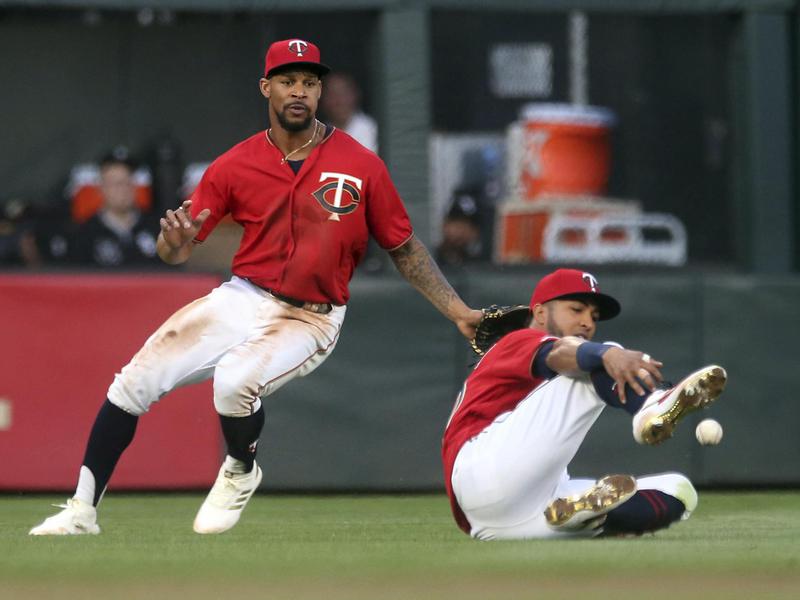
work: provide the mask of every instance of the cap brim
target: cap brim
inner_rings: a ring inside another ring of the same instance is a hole
[[[304,62],[299,61],[284,64],[274,67],[267,72],[266,78],[269,78],[282,72],[307,70],[316,74],[321,77],[327,74],[331,71],[331,68],[322,63]]]
[[[597,305],[599,314],[598,320],[602,321],[611,319],[619,315],[621,311],[621,305],[617,300],[610,296],[600,293],[571,293],[553,299],[571,299],[588,300]]]

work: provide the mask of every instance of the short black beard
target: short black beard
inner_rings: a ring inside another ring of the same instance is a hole
[[[545,328],[546,332],[551,335],[561,338],[568,336],[560,327],[556,325],[551,316],[549,316]],[[571,336],[576,337],[582,338],[586,341],[590,341],[590,338],[584,336],[584,334],[570,334]]]
[[[276,113],[277,119],[282,128],[287,131],[295,133],[303,131],[309,128],[315,117],[312,113],[304,121],[298,122],[291,122],[287,120],[283,113]]]
[[[544,304],[547,311],[547,317],[546,330],[550,335],[554,335],[558,337],[564,337],[564,332],[555,324],[553,316],[554,314],[554,307],[550,304]]]

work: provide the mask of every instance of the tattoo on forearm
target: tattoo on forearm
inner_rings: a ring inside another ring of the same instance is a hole
[[[389,253],[398,271],[441,312],[446,315],[450,314],[451,303],[457,300],[458,296],[439,269],[424,245],[417,238],[412,238],[409,242]]]

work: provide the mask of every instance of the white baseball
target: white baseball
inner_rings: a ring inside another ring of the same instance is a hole
[[[723,436],[723,429],[720,423],[713,419],[705,419],[698,424],[695,432],[697,440],[701,445],[715,445],[719,444]]]

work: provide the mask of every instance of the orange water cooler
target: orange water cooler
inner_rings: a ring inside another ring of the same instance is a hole
[[[560,104],[528,104],[521,110],[521,121],[510,128],[508,154],[512,164],[509,186],[517,192],[498,208],[497,230],[495,238],[495,261],[501,263],[542,262],[542,238],[550,218],[556,214],[569,214],[586,216],[599,215],[609,210],[636,210],[629,205],[617,207],[604,200],[611,165],[610,134],[615,122],[613,111],[603,107]]]
[[[523,154],[519,174],[523,200],[535,200],[547,195],[574,196],[600,196],[605,193],[610,170],[610,129],[615,121],[611,110],[599,107],[552,104],[530,104],[522,110],[523,144]]]

